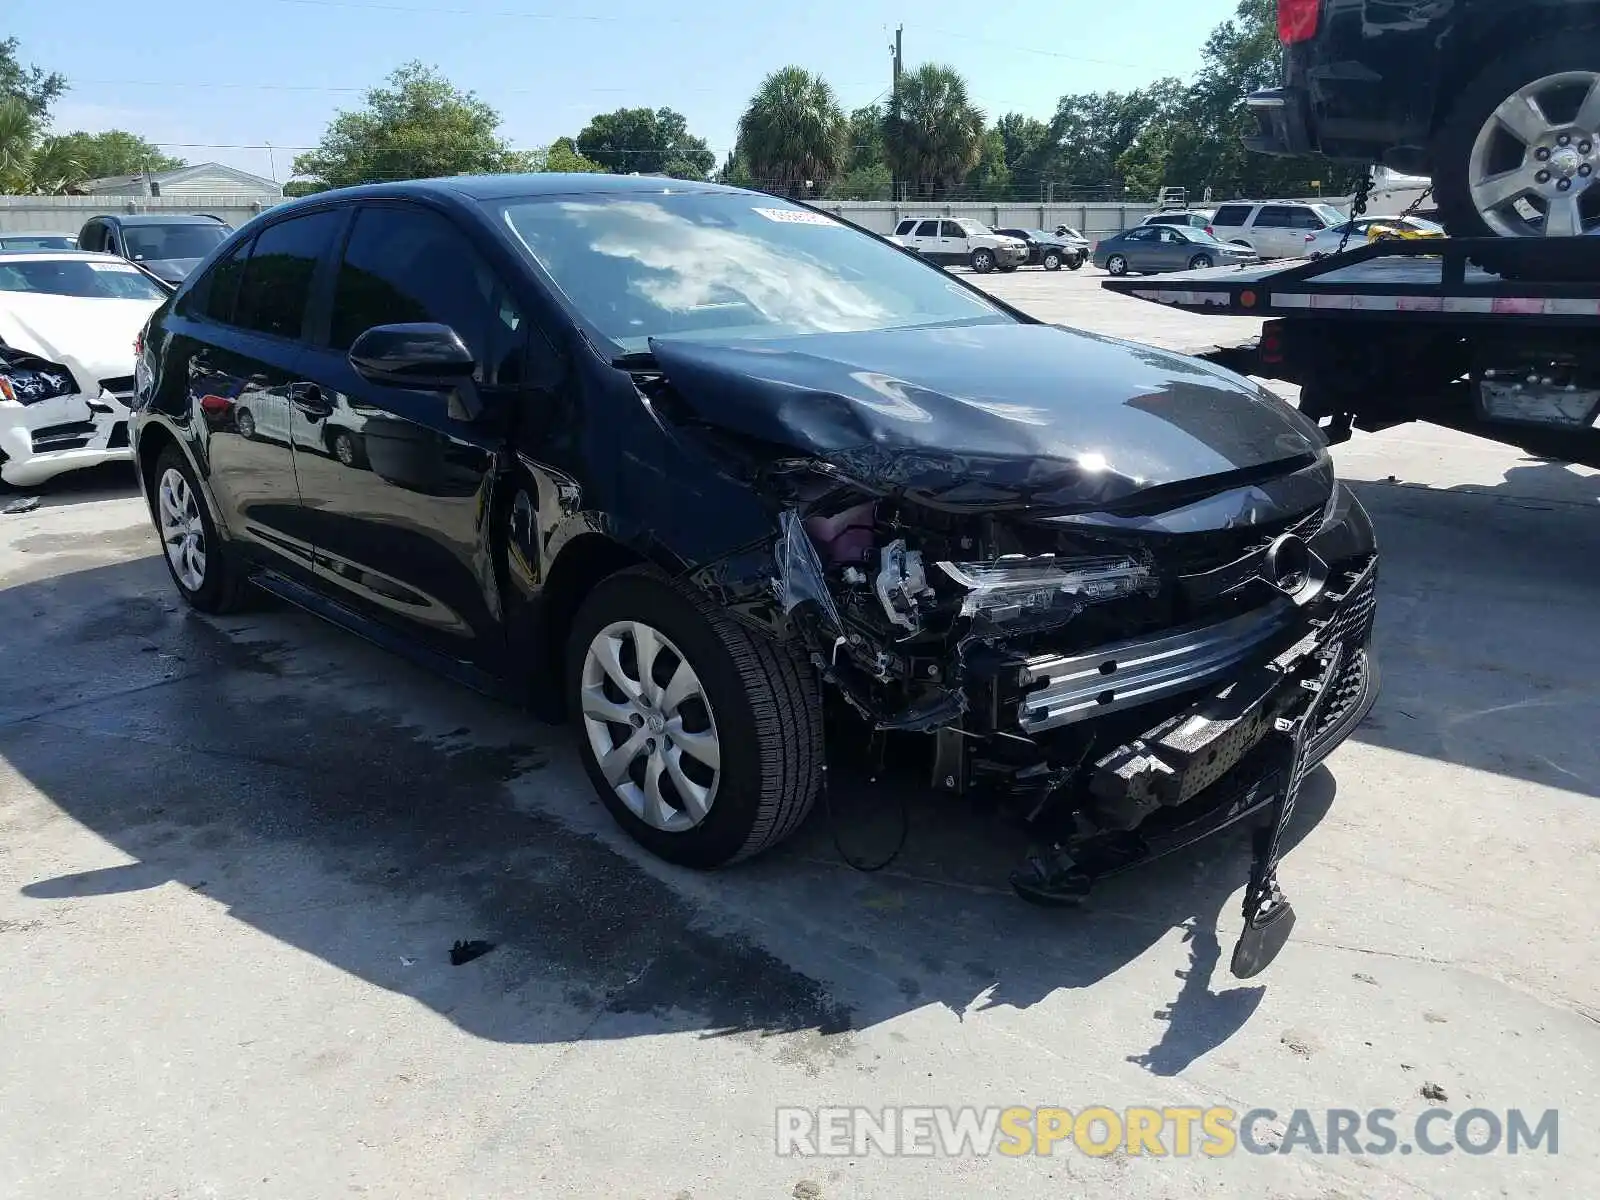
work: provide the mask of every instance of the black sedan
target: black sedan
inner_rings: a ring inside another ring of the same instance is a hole
[[[996,233],[1019,239],[1027,244],[1028,256],[1023,265],[1040,266],[1049,271],[1060,270],[1063,266],[1074,271],[1081,268],[1087,257],[1086,248],[1066,237],[1053,234],[1041,229],[1015,227],[994,230]]]
[[[1258,262],[1260,257],[1251,248],[1223,243],[1201,229],[1177,227],[1163,224],[1139,226],[1101,240],[1094,249],[1092,262],[1115,276],[1130,273],[1154,273],[1239,265]]]
[[[1250,380],[1182,356],[1038,322],[902,249],[815,209],[740,189],[648,177],[544,174],[430,180],[326,192],[275,208],[230,236],[151,319],[140,340],[133,438],[140,477],[175,589],[196,610],[222,613],[259,587],[471,683],[567,718],[598,796],[629,835],[667,860],[703,868],[725,865],[775,845],[797,829],[824,786],[824,703],[839,715],[830,738],[920,748],[937,785],[1029,811],[1045,855],[1030,856],[1011,881],[1029,899],[1073,898],[1094,877],[1260,812],[1275,821],[1300,776],[1341,742],[1372,703],[1376,682],[1367,658],[1376,554],[1370,522],[1353,494],[1340,488],[1318,427]],[[314,432],[350,412],[361,414],[359,458],[340,454]],[[1266,922],[1281,903],[1264,858],[1255,876]],[[206,419],[232,405],[273,419]]]

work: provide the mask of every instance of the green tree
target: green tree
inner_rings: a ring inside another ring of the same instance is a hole
[[[685,117],[671,109],[635,108],[594,116],[576,138],[576,150],[584,157],[615,173],[668,174],[678,178],[703,180],[717,161],[703,139],[688,133]]]
[[[1118,170],[1118,161],[1144,130],[1165,110],[1182,87],[1178,80],[1162,80],[1147,88],[1125,93],[1109,92],[1062,96],[1048,130],[1047,146],[1040,159],[1046,181],[1071,189],[1101,189],[1120,192],[1123,182]]]
[[[739,121],[737,145],[752,175],[767,189],[797,197],[822,191],[836,177],[845,173],[849,125],[830,85],[821,76],[792,65],[772,72],[762,82]]]
[[[885,201],[892,199],[893,179],[887,166],[881,162],[874,162],[853,169],[831,186],[827,194],[832,199]]]
[[[1012,187],[1012,175],[1006,161],[1004,138],[996,127],[988,131],[981,142],[979,160],[964,182],[964,192],[973,198],[992,199],[1004,199],[1010,194]]]
[[[875,103],[853,110],[848,119],[846,170],[851,173],[884,165],[886,161],[884,134],[885,108]]]
[[[297,198],[318,193],[329,190],[328,185],[324,182],[316,180],[294,179],[283,184],[283,193],[286,198]]]
[[[67,88],[66,78],[57,72],[47,72],[35,65],[23,66],[16,57],[21,44],[13,37],[0,41],[0,98],[12,97],[21,101],[35,120],[45,120],[52,104]]]
[[[155,145],[132,133],[120,130],[110,130],[97,133],[78,131],[60,136],[64,148],[82,168],[82,178],[91,179],[120,175],[174,170],[185,165],[184,160],[164,154]]]
[[[0,97],[0,194],[61,194],[83,178],[82,167],[74,158],[64,139],[40,135],[41,120],[22,97],[12,95]]]
[[[375,181],[500,172],[521,168],[525,162],[498,137],[499,115],[471,92],[461,92],[435,70],[414,60],[391,73],[385,85],[368,91],[363,110],[339,113],[325,132],[317,149],[295,157],[293,173],[339,187]]]
[[[925,64],[901,78],[897,109],[885,118],[885,145],[889,164],[916,196],[937,199],[956,189],[980,160],[986,129],[985,114],[971,103],[964,78],[950,66]]]
[[[555,140],[544,152],[535,169],[542,172],[587,173],[598,173],[606,170],[601,165],[583,156],[577,149],[572,138],[562,137]]]

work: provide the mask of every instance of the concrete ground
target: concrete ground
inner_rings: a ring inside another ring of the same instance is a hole
[[[0,1100],[0,1197],[51,1197],[602,1197],[635,1200],[1077,1197],[1567,1197],[1593,1193],[1600,1083],[1600,832],[1600,639],[1600,475],[1528,459],[1496,446],[1416,426],[1358,438],[1337,456],[1376,521],[1385,555],[1377,636],[1386,682],[1373,716],[1310,782],[1283,874],[1301,921],[1279,962],[1246,986],[1228,976],[1246,853],[1234,835],[1107,884],[1081,912],[1040,911],[1017,902],[1003,882],[1022,846],[962,802],[916,795],[905,853],[873,876],[843,866],[822,816],[770,856],[712,877],[645,858],[613,828],[583,777],[565,732],[463,691],[298,612],[264,601],[248,615],[209,621],[184,611],[167,580],[142,506],[115,472],[60,483],[35,513],[0,517]],[[1403,1122],[1433,1105],[1560,1112],[1559,1154],[1170,1157],[780,1159],[773,1151],[777,1105],[1126,1105],[1397,1109]],[[1044,317],[1195,350],[1224,324],[1102,294],[1091,271],[984,281]],[[837,835],[856,856],[877,856],[896,836],[893,799],[839,812]],[[454,968],[447,953],[458,938],[496,942],[487,956]]]

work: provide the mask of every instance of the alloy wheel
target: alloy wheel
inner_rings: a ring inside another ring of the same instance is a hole
[[[1127,270],[1127,261],[1123,256],[1117,255],[1113,255],[1107,261],[1107,269],[1110,274],[1115,275],[1123,275]]]
[[[666,832],[683,832],[702,824],[713,806],[721,776],[720,744],[715,719],[701,680],[677,646],[656,628],[641,621],[619,621],[606,626],[591,641],[583,662],[580,695],[584,732],[604,778],[627,809],[647,825]]]
[[[1469,193],[1480,218],[1497,235],[1515,237],[1576,237],[1600,225],[1600,189],[1594,185],[1600,169],[1600,71],[1578,70],[1549,75],[1520,87],[1493,111],[1480,129],[1470,155],[1467,180]]]
[[[354,466],[356,457],[354,443],[349,434],[338,434],[334,440],[334,453],[340,463],[348,467]]]
[[[196,496],[182,473],[170,467],[162,476],[158,489],[158,506],[160,530],[169,563],[182,586],[192,592],[199,591],[205,583],[206,559],[205,531]]]

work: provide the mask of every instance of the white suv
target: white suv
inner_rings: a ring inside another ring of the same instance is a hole
[[[1020,239],[996,233],[978,221],[967,218],[933,217],[908,217],[899,222],[892,236],[893,241],[918,251],[923,257],[941,265],[968,265],[977,273],[984,274],[997,269],[1003,272],[1012,272],[1027,261],[1028,244]]]
[[[1298,201],[1268,201],[1223,204],[1216,209],[1211,220],[1212,233],[1218,240],[1251,248],[1263,258],[1290,258],[1306,256],[1320,233],[1346,222],[1347,217],[1326,203]]]

